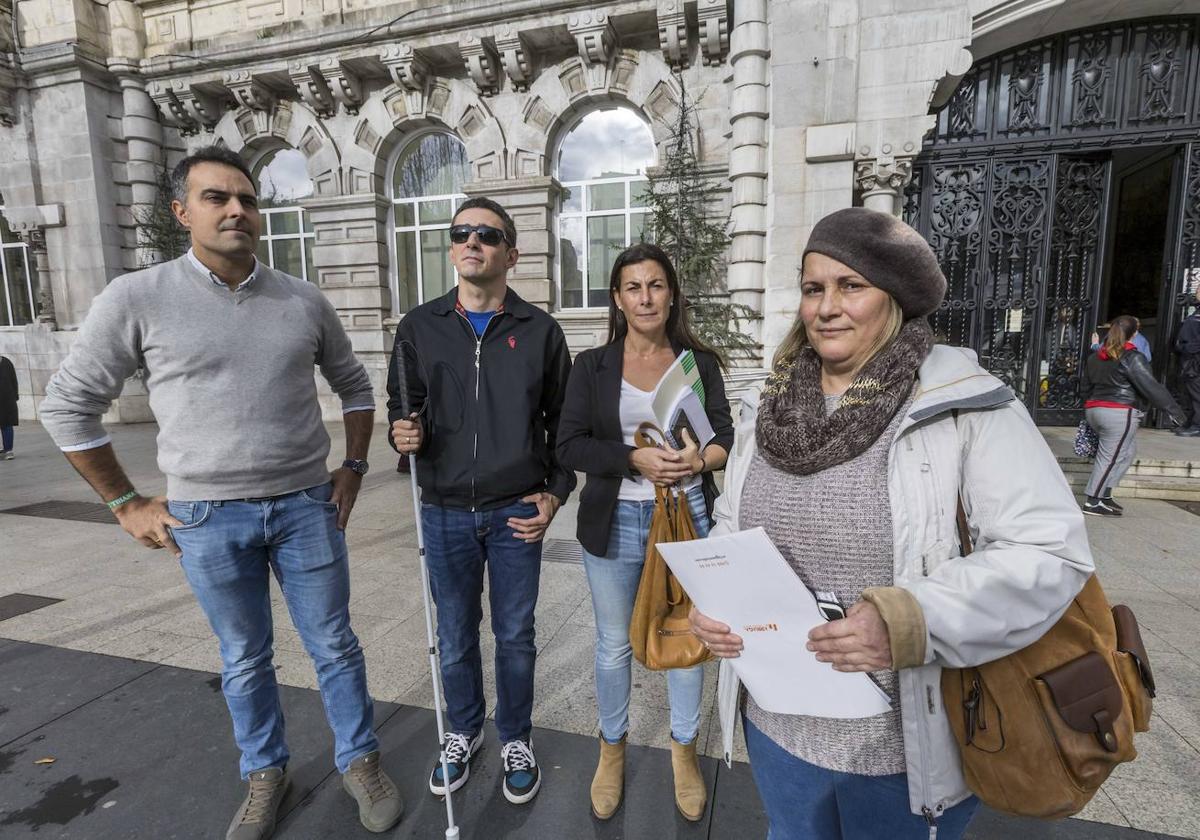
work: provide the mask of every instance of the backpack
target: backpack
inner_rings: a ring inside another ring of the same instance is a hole
[[[961,753],[963,773],[968,787],[989,807],[1011,814],[1043,818],[1061,818],[1080,812],[1118,764],[1136,759],[1134,732],[1148,731],[1155,686],[1150,664],[1134,615],[1126,605],[1111,607],[1094,573],[1057,622],[1034,644],[999,659],[973,667],[943,670],[941,687],[944,707]],[[959,498],[957,520],[963,557],[972,552],[972,542],[963,505]]]

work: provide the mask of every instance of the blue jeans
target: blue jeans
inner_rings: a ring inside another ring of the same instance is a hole
[[[595,682],[601,735],[609,743],[618,743],[629,728],[632,653],[629,636],[629,625],[646,555],[646,543],[655,502],[651,501],[618,501],[611,527],[607,556],[601,557],[583,551],[583,557],[591,594],[596,623]],[[685,745],[694,740],[698,732],[704,669],[700,665],[689,668],[669,670],[667,676],[672,738]],[[701,487],[697,485],[686,493],[698,537],[708,536],[709,523]]]
[[[14,437],[14,426],[2,426],[0,429],[0,444],[1,442],[0,451],[10,451],[13,449]]]
[[[437,607],[437,635],[449,730],[472,737],[482,728],[486,712],[479,641],[485,565],[488,573],[492,629],[495,639],[495,667],[497,692],[495,724],[502,743],[530,737],[536,655],[534,617],[539,585],[542,542],[529,544],[517,539],[506,521],[511,517],[526,519],[537,515],[536,504],[518,501],[500,508],[478,512],[421,504],[422,525],[432,593]]]
[[[752,773],[769,821],[768,840],[871,840],[883,836],[893,840],[926,840],[931,834],[925,817],[910,812],[907,773],[867,776],[829,770],[812,765],[790,754],[758,729],[743,715],[743,724]],[[936,820],[938,840],[960,840],[978,807],[978,799],[973,796],[944,811]]]
[[[223,692],[232,718],[235,740],[242,753],[239,767],[244,778],[257,769],[286,766],[289,756],[273,663],[273,630],[268,577],[273,570],[296,630],[315,665],[326,716],[334,735],[336,767],[343,773],[354,759],[378,749],[362,651],[350,624],[348,555],[343,533],[336,528],[337,507],[330,503],[331,484],[266,499],[242,501],[169,501],[169,511],[184,524],[171,530],[183,554],[180,565],[221,646]]]

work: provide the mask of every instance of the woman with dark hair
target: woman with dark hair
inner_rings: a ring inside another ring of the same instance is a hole
[[[1090,515],[1121,516],[1124,508],[1112,498],[1112,492],[1133,462],[1136,450],[1136,432],[1150,403],[1170,415],[1181,426],[1187,417],[1169,392],[1155,379],[1147,357],[1136,348],[1132,338],[1137,331],[1137,321],[1133,316],[1123,315],[1113,320],[1103,343],[1096,352],[1088,357],[1081,379],[1081,393],[1085,400],[1085,415],[1088,423],[1097,433],[1099,441],[1092,472],[1087,485],[1083,512]]]
[[[610,275],[609,328],[607,344],[584,352],[576,360],[568,381],[558,429],[557,457],[561,464],[588,474],[580,499],[578,530],[596,618],[595,674],[600,734],[600,758],[591,788],[592,813],[599,819],[609,819],[621,804],[631,685],[630,620],[646,552],[646,542],[655,500],[655,486],[679,485],[687,497],[698,536],[707,535],[716,490],[711,473],[724,465],[734,435],[717,353],[703,344],[689,328],[685,301],[671,260],[659,246],[638,243],[617,256]],[[661,377],[685,349],[693,352],[705,392],[705,411],[716,436],[701,450],[685,433],[684,449],[636,448],[633,437],[641,422],[655,422],[650,400]],[[671,741],[676,806],[688,820],[700,820],[708,800],[696,754],[703,675],[701,665],[668,672],[668,692],[671,710]]]

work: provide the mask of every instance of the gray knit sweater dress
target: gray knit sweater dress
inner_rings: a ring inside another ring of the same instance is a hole
[[[739,528],[762,527],[810,591],[833,591],[845,609],[857,602],[866,587],[893,585],[893,534],[887,480],[888,451],[902,417],[906,414],[911,395],[876,442],[858,457],[810,475],[796,475],[774,468],[755,450],[740,500]],[[791,754],[813,765],[832,770],[871,776],[905,772],[904,750],[896,672],[888,670],[871,674],[892,701],[892,710],[871,718],[846,720],[768,713],[747,696],[745,711],[753,725]],[[840,397],[826,395],[826,412],[835,411]]]

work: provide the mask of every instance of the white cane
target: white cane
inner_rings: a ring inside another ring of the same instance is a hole
[[[445,834],[446,840],[459,840],[459,830],[455,822],[450,785],[449,771],[445,748],[445,731],[442,708],[440,668],[434,633],[430,583],[425,551],[415,455],[409,453],[408,458],[419,556],[425,619],[434,701],[443,782],[446,786],[445,800],[447,816],[447,827]],[[407,389],[407,368],[403,346],[409,342],[396,341],[394,356],[402,411],[406,419],[411,415],[410,404]]]

